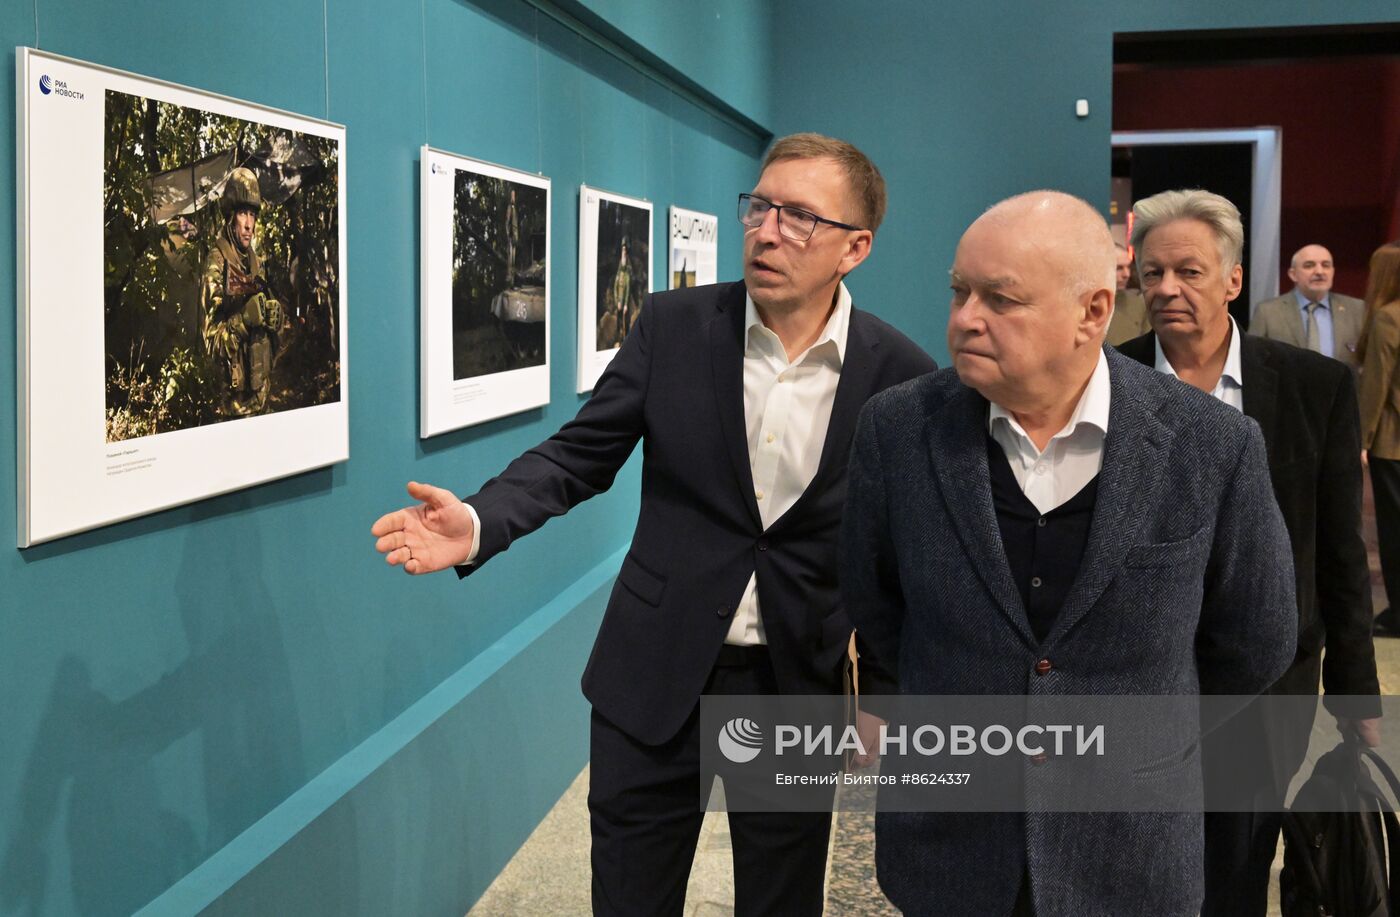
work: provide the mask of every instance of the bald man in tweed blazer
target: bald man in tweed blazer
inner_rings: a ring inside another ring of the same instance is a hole
[[[858,636],[862,695],[1255,695],[1286,670],[1296,645],[1296,609],[1288,536],[1272,492],[1261,430],[1240,412],[1102,346],[1112,302],[1112,243],[1101,217],[1086,203],[1048,191],[1003,201],[965,233],[954,262],[949,344],[955,366],[889,389],[866,404],[855,437],[843,531],[841,585]],[[877,873],[883,890],[908,916],[1185,917],[1198,913],[1204,893],[1201,813],[1109,812],[946,813],[881,811],[877,819]],[[1193,746],[1179,766],[1200,768]]]

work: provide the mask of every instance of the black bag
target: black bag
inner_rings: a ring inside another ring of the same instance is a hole
[[[1362,758],[1364,754],[1380,772],[1395,795],[1400,796],[1400,781],[1379,755],[1350,738],[1320,758],[1283,819],[1284,862],[1280,879],[1282,917],[1400,917],[1400,823],[1388,799],[1380,792]],[[1396,879],[1392,888],[1386,874]]]

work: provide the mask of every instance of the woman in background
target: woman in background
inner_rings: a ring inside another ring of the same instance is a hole
[[[1400,522],[1400,243],[1389,243],[1379,248],[1371,257],[1363,330],[1357,347],[1363,363],[1359,393],[1361,424],[1362,462],[1369,465],[1374,494],[1380,559],[1389,607],[1376,618],[1375,632],[1400,634]]]

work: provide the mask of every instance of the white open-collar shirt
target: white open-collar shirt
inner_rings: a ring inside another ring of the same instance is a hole
[[[993,402],[990,406],[988,422],[990,434],[1002,449],[1021,490],[1040,513],[1045,514],[1071,499],[1100,472],[1102,464],[1105,438],[1108,430],[1111,390],[1106,354],[1100,349],[1097,363],[1088,383],[1066,425],[1050,439],[1043,450],[1038,449],[1011,412]]]
[[[814,477],[819,466],[846,349],[852,305],[848,289],[840,283],[834,308],[821,334],[811,346],[790,361],[778,335],[764,325],[752,300],[746,297],[743,385],[746,432],[755,498],[765,530],[797,502]],[[748,582],[724,642],[737,645],[765,644],[766,638],[759,606],[755,573]]]
[[[1230,342],[1222,374],[1216,385],[1210,394],[1218,400],[1242,412],[1243,408],[1243,379],[1241,357],[1241,334],[1233,318],[1230,316]],[[1177,378],[1177,373],[1166,357],[1159,336],[1156,341],[1156,355],[1154,368],[1158,371]]]

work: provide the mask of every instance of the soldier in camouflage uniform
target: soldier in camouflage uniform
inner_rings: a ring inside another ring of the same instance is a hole
[[[621,242],[618,266],[609,290],[604,314],[599,324],[597,348],[601,350],[619,347],[636,319],[640,308],[632,303],[632,278],[628,258],[628,244],[625,236]]]
[[[238,167],[229,176],[220,203],[226,222],[206,260],[202,276],[201,302],[204,322],[203,335],[206,351],[227,369],[232,409],[241,415],[265,412],[271,389],[271,368],[286,317],[280,302],[271,297],[262,264],[252,242],[262,203],[256,176],[248,168]]]
[[[509,200],[505,220],[505,232],[507,251],[506,263],[507,267],[505,286],[508,289],[514,286],[517,268],[517,252],[519,244],[519,224],[516,203],[516,191],[512,188],[509,193]]]

